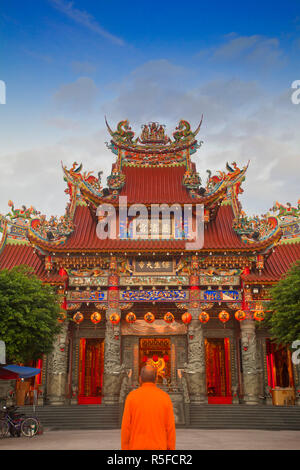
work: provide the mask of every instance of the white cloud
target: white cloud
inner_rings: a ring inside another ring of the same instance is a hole
[[[81,113],[82,112],[91,111],[95,103],[98,93],[98,89],[95,83],[91,78],[87,77],[80,77],[74,82],[62,85],[59,89],[54,95],[54,101],[58,108],[68,111],[73,112]]]
[[[58,10],[77,23],[83,26],[92,32],[103,37],[113,43],[119,46],[124,46],[125,42],[122,39],[106,30],[98,23],[92,15],[85,11],[78,9],[74,7],[74,2],[67,2],[63,0],[49,0],[52,5]]]
[[[292,105],[288,88],[275,96],[252,80],[224,79],[206,81],[196,80],[194,72],[165,60],[149,61],[131,73],[114,89],[115,97],[104,102],[101,110],[94,110],[95,121],[99,127],[98,132],[88,131],[84,124],[90,116],[85,113],[67,116],[56,113],[48,119],[66,134],[50,146],[40,146],[29,151],[12,154],[4,153],[0,160],[0,170],[3,182],[0,189],[1,213],[7,213],[6,201],[12,199],[18,208],[24,203],[47,213],[63,213],[67,199],[63,192],[65,188],[60,165],[61,160],[70,167],[74,161],[82,162],[86,171],[104,171],[103,183],[110,170],[115,157],[105,146],[105,141],[109,141],[109,136],[104,126],[104,113],[108,117],[111,127],[115,129],[118,121],[128,118],[137,134],[143,123],[156,120],[166,124],[170,136],[180,119],[187,119],[195,129],[203,112],[204,118],[199,138],[205,142],[193,157],[204,183],[207,176],[206,170],[224,170],[226,163],[235,161],[241,166],[250,161],[246,180],[243,185],[244,193],[241,197],[243,207],[249,214],[266,212],[276,199],[284,204],[288,201],[294,205],[299,198],[300,118],[300,106]],[[98,93],[95,84],[90,78],[62,86],[55,97],[64,109],[72,110],[74,105],[87,111],[86,102],[80,103],[85,95],[91,108]]]

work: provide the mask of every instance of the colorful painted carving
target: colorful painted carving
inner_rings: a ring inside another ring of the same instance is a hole
[[[215,290],[217,291],[210,290],[206,290],[204,291],[199,291],[201,292],[203,296],[203,300],[208,301],[221,302],[236,301],[240,299],[241,295],[240,291],[236,290]]]
[[[68,291],[67,296],[67,301],[70,302],[97,302],[102,301],[107,299],[107,292],[99,291],[92,291],[86,290],[84,291]]]
[[[295,220],[300,218],[300,200],[299,198],[297,205],[297,207],[292,206],[291,203],[287,202],[285,206],[277,201],[276,201],[273,206],[270,210],[275,213],[277,212],[276,216],[283,221],[288,221]]]
[[[139,301],[143,302],[156,301],[161,302],[159,301],[165,302],[176,301],[176,302],[180,301],[184,301],[188,300],[188,291],[180,290],[168,289],[170,290],[144,290],[134,291],[128,290],[120,292],[120,300],[125,301]]]
[[[139,276],[133,275],[135,276],[120,276],[119,284],[125,286],[152,286],[154,285],[159,286],[174,285],[189,286],[189,281],[188,276],[158,276],[160,275],[154,276]]]

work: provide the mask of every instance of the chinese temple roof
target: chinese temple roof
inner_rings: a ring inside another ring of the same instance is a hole
[[[57,252],[69,252],[84,251],[88,252],[109,251],[135,251],[139,250],[154,251],[181,251],[185,249],[186,244],[186,240],[137,240],[109,239],[101,240],[97,237],[96,230],[97,221],[87,206],[79,205],[76,209],[73,222],[75,227],[74,231],[63,245],[58,245],[54,248],[51,242],[44,243],[43,248]],[[237,233],[233,230],[232,225],[234,218],[234,214],[231,205],[227,204],[220,207],[214,220],[209,223],[205,231],[204,242],[204,246],[201,250],[228,250],[248,252],[257,249],[262,249],[270,244],[269,238],[265,243],[259,242],[253,243],[250,247],[241,240]],[[273,241],[277,241],[280,236],[276,231]]]
[[[45,264],[42,258],[38,256],[33,247],[28,243],[7,243],[0,254],[0,269],[11,269],[16,266],[21,265],[25,265],[33,268],[35,274],[44,282],[56,284],[62,283],[62,277],[57,274],[48,273],[45,268]]]
[[[117,157],[107,181],[107,187],[102,187],[100,170],[96,177],[90,172],[82,171],[83,166],[75,162],[70,169],[63,166],[64,178],[67,184],[65,192],[70,198],[65,213],[62,217],[53,216],[48,220],[32,207],[17,209],[9,200],[10,212],[4,216],[0,216],[0,230],[3,234],[0,244],[0,267],[5,268],[15,256],[17,265],[27,260],[41,277],[47,274],[41,260],[48,254],[61,253],[133,252],[181,252],[185,251],[187,240],[165,239],[154,240],[132,239],[110,239],[100,240],[96,233],[97,220],[96,209],[101,203],[109,203],[118,208],[119,197],[126,196],[128,205],[142,203],[146,205],[155,204],[203,204],[205,211],[205,227],[203,252],[214,251],[270,255],[264,270],[266,276],[275,277],[276,257],[272,268],[273,255],[270,250],[279,243],[282,237],[300,237],[300,200],[295,208],[289,203],[285,206],[276,202],[272,210],[278,214],[267,213],[262,216],[249,217],[243,212],[238,195],[243,192],[242,186],[249,163],[240,169],[235,161],[226,165],[226,170],[213,175],[210,170],[206,170],[207,178],[202,185],[202,179],[190,157],[202,145],[195,140],[201,126],[202,119],[194,132],[187,121],[181,120],[170,138],[166,134],[164,126],[153,122],[143,125],[141,135],[136,138],[127,121],[121,121],[114,133],[107,123],[111,139],[108,147]],[[299,252],[285,247],[288,261],[293,255],[299,258]],[[23,240],[24,244],[14,246],[12,240]],[[35,254],[32,247],[36,248],[40,255]]]
[[[279,280],[291,267],[296,261],[300,259],[300,241],[292,243],[282,243],[274,247],[270,255],[267,259],[265,263],[264,269],[260,272],[256,270],[244,277],[245,282],[250,284],[273,283]]]

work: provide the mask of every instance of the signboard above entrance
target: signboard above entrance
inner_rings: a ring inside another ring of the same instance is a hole
[[[174,260],[167,260],[163,261],[159,260],[133,260],[134,274],[153,274],[151,275],[159,274],[175,274],[175,264]]]

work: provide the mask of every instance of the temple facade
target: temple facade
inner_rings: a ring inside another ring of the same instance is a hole
[[[226,164],[215,176],[210,170],[198,170],[191,157],[203,144],[196,139],[202,123],[193,131],[187,121],[181,120],[170,138],[166,134],[165,127],[155,122],[143,125],[140,136],[136,136],[127,121],[120,122],[115,132],[106,124],[111,138],[108,148],[116,157],[105,187],[101,181],[102,172],[84,172],[81,164],[74,163],[71,168],[62,167],[68,200],[65,215],[48,219],[33,208],[15,209],[13,202],[9,201],[10,210],[1,220],[0,269],[25,264],[31,266],[42,281],[54,285],[61,297],[60,321],[62,328],[51,354],[41,359],[42,372],[37,379],[40,404],[122,404],[131,389],[138,386],[139,370],[148,362],[158,369],[158,384],[171,395],[178,423],[184,422],[186,410],[190,403],[259,404],[272,405],[272,392],[276,387],[289,389],[294,403],[299,405],[300,368],[292,362],[290,350],[272,342],[263,322],[270,289],[300,256],[300,208],[277,203],[263,216],[248,217],[243,211],[239,200],[248,166],[239,167],[235,162]]]

